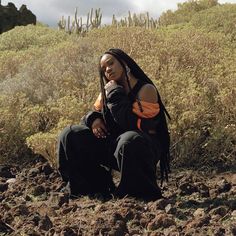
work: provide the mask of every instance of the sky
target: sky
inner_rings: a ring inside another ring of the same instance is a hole
[[[52,27],[57,27],[57,24],[63,15],[66,19],[69,16],[74,17],[75,8],[78,7],[78,16],[82,16],[84,20],[87,14],[90,10],[92,8],[96,9],[101,8],[102,16],[102,24],[107,24],[111,23],[111,18],[114,13],[118,20],[120,17],[124,17],[128,15],[129,9],[133,13],[143,13],[148,11],[151,17],[155,19],[159,17],[164,11],[169,10],[177,10],[177,3],[187,2],[184,0],[122,0],[114,0],[116,1],[108,0],[12,0],[16,7],[19,9],[22,4],[25,4],[36,16],[38,21],[43,23]],[[236,3],[236,0],[218,0],[219,3]],[[1,0],[3,6],[8,4],[9,0]]]

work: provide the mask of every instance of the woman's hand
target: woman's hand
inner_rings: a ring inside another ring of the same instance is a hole
[[[107,95],[107,90],[110,86],[115,85],[118,83],[114,80],[110,80],[104,87],[106,93]]]
[[[96,118],[98,119],[95,119],[91,126],[93,134],[98,138],[107,138],[105,137],[109,134],[107,129],[105,125],[103,120],[100,118]]]

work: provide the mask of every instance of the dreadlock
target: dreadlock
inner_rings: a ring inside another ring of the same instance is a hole
[[[116,48],[112,48],[107,51],[103,54],[109,54],[116,58],[124,69],[127,82],[131,95],[132,96],[137,100],[141,113],[142,111],[142,107],[139,99],[135,98],[133,94],[128,76],[128,74],[126,70],[127,65],[130,69],[131,74],[132,73],[134,77],[146,83],[152,84],[156,89],[158,96],[158,100],[160,107],[164,112],[170,120],[170,116],[167,111],[163,103],[162,103],[160,95],[156,87],[152,81],[144,72],[132,58],[123,51],[120,49]],[[106,82],[108,81],[99,64],[100,83],[103,102],[103,115],[104,117],[104,112],[106,112],[108,108],[107,107],[107,102],[106,95],[104,87],[104,79]],[[165,175],[167,182],[168,180],[168,172],[170,172],[169,161],[169,152],[167,155],[167,159],[165,158],[167,160],[160,160],[161,178],[161,186]]]

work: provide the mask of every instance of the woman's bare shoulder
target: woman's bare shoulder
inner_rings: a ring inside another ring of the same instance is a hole
[[[140,100],[143,101],[152,103],[156,103],[158,99],[157,91],[154,85],[150,84],[146,84],[142,86],[138,94]]]

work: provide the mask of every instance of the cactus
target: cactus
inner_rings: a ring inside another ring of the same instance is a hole
[[[78,18],[78,10],[76,6],[75,15],[75,20],[74,18],[75,26],[75,31],[77,34],[81,34],[83,30],[82,17]]]
[[[146,28],[148,29],[157,28],[158,24],[158,21],[151,18],[150,17],[148,12],[139,14],[138,15],[134,13],[132,16],[130,11],[128,11],[128,17],[120,20],[119,22],[117,21],[114,15],[113,16],[112,21],[112,25],[115,25],[121,27],[133,27],[137,26]]]
[[[66,28],[66,20],[65,20],[63,15],[61,19],[58,23],[58,26],[59,30],[65,30]]]
[[[93,7],[90,12],[90,19],[91,27],[94,28],[99,28],[101,26],[101,22],[102,14],[100,12],[100,8],[95,10],[95,16],[93,20]]]
[[[112,25],[114,26],[118,26],[118,23],[116,18],[114,14],[113,13],[112,20]]]
[[[87,15],[87,19],[85,24],[83,24],[82,17],[78,18],[78,8],[76,8],[75,11],[74,19],[71,23],[70,16],[68,16],[68,20],[66,21],[63,15],[61,20],[59,21],[58,26],[60,30],[65,30],[69,33],[75,32],[76,33],[83,36],[83,35],[91,29],[98,28],[102,27],[101,26],[102,13],[100,8],[94,10],[92,7],[90,11],[89,11]],[[118,21],[113,13],[112,20],[112,26],[121,27],[133,27],[137,26],[139,27],[143,27],[147,29],[153,29],[157,28],[159,24],[158,20],[153,20],[155,19],[151,18],[148,12],[139,14],[135,14],[134,12],[133,16],[129,10],[128,12],[128,16],[122,19],[122,18]]]

